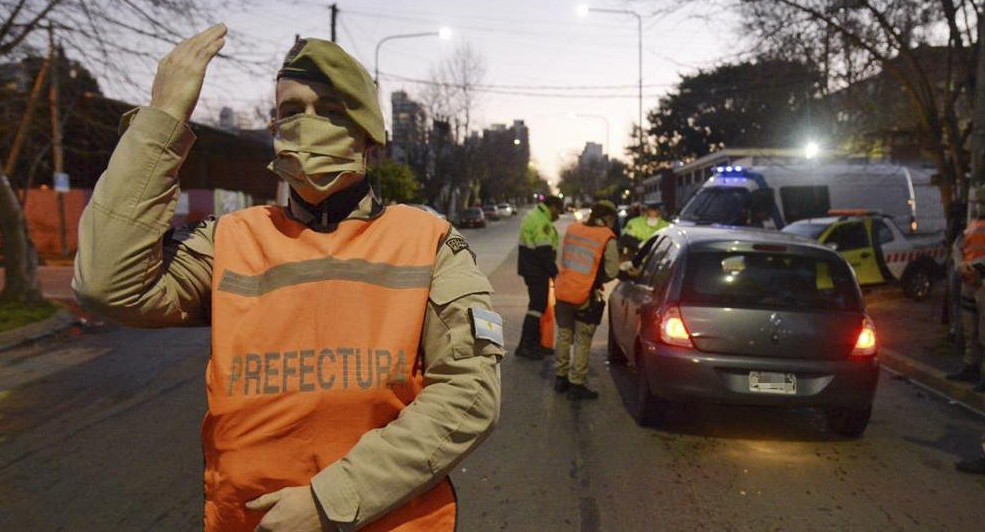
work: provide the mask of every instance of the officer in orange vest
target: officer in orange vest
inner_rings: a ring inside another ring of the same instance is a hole
[[[315,39],[297,40],[276,77],[277,119],[271,125],[276,156],[269,168],[291,186],[290,205],[247,208],[183,231],[167,231],[179,196],[178,171],[196,139],[188,124],[209,62],[223,46],[226,29],[221,23],[179,44],[159,65],[150,104],[127,117],[126,129],[81,219],[74,285],[78,298],[88,307],[131,326],[212,326],[212,346],[206,374],[209,408],[201,429],[205,462],[205,531],[212,532],[359,530],[446,531],[456,528],[456,501],[447,472],[486,437],[498,418],[500,392],[499,361],[503,354],[502,320],[490,304],[491,285],[478,269],[467,241],[444,221],[414,207],[381,205],[365,178],[367,153],[386,139],[375,85],[363,67],[334,43]]]
[[[603,200],[593,205],[589,218],[583,223],[575,223],[569,226],[563,239],[560,271],[556,281],[556,318],[558,329],[555,350],[555,391],[565,393],[571,400],[598,399],[598,392],[589,389],[586,385],[592,339],[598,325],[601,321],[605,305],[602,294],[603,284],[617,276],[619,269],[619,254],[615,235],[612,230],[617,220],[617,209],[611,201]],[[570,353],[574,342],[574,354]]]
[[[960,370],[946,376],[952,381],[977,383],[973,391],[980,393],[985,392],[985,378],[982,371],[982,352],[985,339],[985,289],[982,282],[985,277],[985,186],[975,189],[974,211],[977,217],[968,226],[956,243],[960,245],[960,255],[957,267],[962,278],[960,299],[964,345],[964,365]]]

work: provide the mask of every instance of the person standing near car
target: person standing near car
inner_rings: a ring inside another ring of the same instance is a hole
[[[646,210],[638,216],[629,218],[622,230],[617,232],[620,253],[625,257],[632,257],[644,243],[648,241],[656,232],[670,225],[661,215],[660,206],[654,202],[646,205]]]
[[[550,354],[554,351],[543,346],[551,344],[542,337],[541,321],[548,307],[551,280],[557,276],[558,270],[556,262],[559,237],[554,222],[558,220],[563,209],[563,202],[558,196],[547,196],[544,200],[528,213],[522,221],[519,240],[518,273],[524,280],[528,291],[528,309],[523,322],[520,341],[515,353],[518,356],[530,359],[541,359]]]
[[[979,393],[985,392],[985,376],[982,371],[983,358],[982,353],[985,336],[985,288],[983,281],[985,277],[985,185],[975,190],[974,212],[976,217],[968,226],[959,239],[961,250],[958,267],[961,277],[961,307],[962,329],[964,341],[964,353],[963,368],[946,376],[951,381],[976,383],[975,391]]]
[[[601,322],[605,305],[602,292],[604,283],[615,278],[619,273],[620,259],[613,228],[617,218],[615,204],[604,200],[593,205],[590,216],[585,223],[575,223],[568,227],[563,241],[560,271],[556,281],[556,318],[558,329],[555,350],[555,376],[554,389],[559,393],[566,393],[571,400],[598,399],[598,393],[586,386],[592,339],[597,327]]]
[[[502,319],[491,309],[489,281],[479,271],[467,243],[448,223],[410,206],[382,206],[365,179],[369,150],[385,143],[384,123],[375,85],[365,69],[335,43],[316,39],[298,39],[276,76],[276,120],[271,123],[276,157],[269,168],[292,187],[289,206],[261,206],[240,210],[183,231],[168,231],[179,193],[178,173],[196,138],[188,123],[197,102],[208,64],[223,46],[226,27],[221,23],[177,45],[158,65],[150,105],[126,116],[125,130],[81,220],[73,286],[84,306],[134,327],[212,326],[211,354],[206,371],[208,410],[202,426],[206,532],[365,530],[452,531],[456,523],[456,500],[447,472],[489,434],[499,415],[499,360],[503,354]]]
[[[646,205],[646,210],[643,215],[630,219],[627,223],[623,233],[636,239],[641,244],[645,242],[657,232],[671,224],[662,218],[660,206],[654,202]]]

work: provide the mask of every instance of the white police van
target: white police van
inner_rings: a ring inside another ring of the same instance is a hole
[[[797,220],[827,216],[832,209],[862,209],[878,211],[889,216],[900,226],[912,233],[922,232],[933,233],[943,230],[946,224],[938,189],[930,183],[930,172],[891,164],[820,163],[805,162],[764,166],[719,166],[712,169],[712,174],[681,209],[677,222],[687,224],[710,224],[755,226],[779,229]]]

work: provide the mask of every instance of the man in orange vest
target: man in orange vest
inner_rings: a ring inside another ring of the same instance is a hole
[[[985,392],[985,379],[982,372],[982,352],[985,341],[985,289],[982,282],[985,277],[985,187],[979,187],[975,192],[974,211],[977,217],[968,226],[956,243],[960,248],[960,254],[957,266],[962,279],[960,299],[964,345],[964,365],[960,370],[946,376],[952,381],[977,383],[973,391],[980,393]]]
[[[84,305],[133,327],[212,326],[212,346],[206,374],[209,408],[201,429],[205,462],[205,531],[214,532],[357,530],[453,531],[457,507],[447,472],[486,437],[498,418],[500,392],[499,361],[503,354],[502,320],[490,304],[491,285],[479,270],[466,240],[443,220],[410,206],[382,206],[365,180],[367,152],[386,140],[375,84],[363,67],[334,43],[315,39],[297,40],[276,77],[277,119],[271,125],[276,156],[269,168],[291,187],[290,205],[247,208],[183,231],[167,231],[180,193],[177,174],[196,138],[187,123],[197,102],[207,65],[223,46],[226,26],[219,24],[179,44],[158,66],[150,105],[127,116],[123,135],[81,219],[73,288]]]
[[[572,400],[597,399],[599,393],[586,386],[592,338],[598,325],[601,321],[605,305],[602,294],[603,284],[617,276],[619,269],[619,254],[613,229],[617,218],[617,209],[611,201],[603,200],[593,205],[589,218],[583,223],[575,223],[569,226],[563,239],[560,271],[556,281],[556,318],[558,329],[555,350],[555,392],[564,393]],[[574,342],[574,354],[570,353]]]

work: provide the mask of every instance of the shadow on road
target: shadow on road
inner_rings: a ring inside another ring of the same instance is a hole
[[[716,438],[767,441],[789,441],[808,442],[848,440],[827,431],[823,414],[819,410],[807,408],[788,409],[771,407],[736,406],[707,403],[674,403],[666,421],[658,428],[640,429]],[[631,413],[636,412],[637,400],[637,375],[634,368],[609,364],[609,373],[627,411]]]

